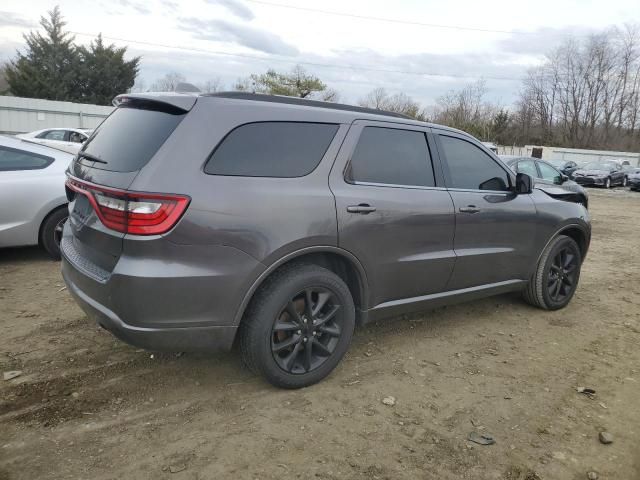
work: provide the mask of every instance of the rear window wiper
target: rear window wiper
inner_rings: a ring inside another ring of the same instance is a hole
[[[92,161],[104,164],[107,164],[108,162],[98,157],[85,152],[79,152],[78,154],[78,158],[85,158]]]

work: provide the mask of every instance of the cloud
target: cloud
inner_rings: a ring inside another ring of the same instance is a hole
[[[207,0],[208,3],[221,5],[228,9],[232,13],[238,17],[247,20],[251,20],[255,17],[252,11],[245,5],[237,0]]]
[[[438,74],[447,73],[455,76],[432,76],[314,65],[301,65],[310,73],[317,76],[330,87],[339,91],[343,102],[354,104],[374,88],[383,87],[391,94],[403,92],[426,106],[434,104],[437,98],[452,90],[457,90],[481,78],[486,78],[487,99],[508,107],[515,101],[528,65],[513,64],[510,55],[482,54],[454,54],[448,55],[424,54],[393,56],[366,49],[348,49],[332,52],[331,56],[307,53],[299,57],[301,61],[318,64],[378,68],[382,70],[391,70]],[[286,62],[270,58],[248,60],[231,57],[185,52],[163,52],[132,49],[128,52],[132,55],[142,55],[141,75],[150,86],[156,79],[171,71],[177,71],[186,77],[187,81],[195,84],[214,78],[220,78],[226,89],[231,89],[238,78],[247,76],[252,73],[263,73],[270,68],[280,71],[289,71],[294,67],[296,59]],[[500,76],[509,80],[497,80]]]
[[[144,15],[149,15],[153,12],[143,3],[132,0],[114,0],[111,2],[109,2],[110,5],[117,4],[126,8],[130,8],[134,10],[138,13]],[[117,13],[122,15],[122,12]]]
[[[565,41],[571,38],[582,39],[591,35],[603,33],[601,30],[580,26],[569,26],[562,28],[553,28],[543,27],[531,32],[512,35],[497,42],[497,46],[500,51],[524,55],[545,55],[550,53]]]
[[[178,10],[179,5],[177,2],[170,0],[161,0],[160,3],[169,10],[174,11]]]
[[[233,23],[222,20],[202,20],[195,18],[184,18],[180,20],[180,29],[191,32],[194,38],[205,40],[213,40],[233,43],[266,53],[288,56],[294,56],[299,53],[296,47],[283,41],[280,37],[273,33],[253,27]]]
[[[11,27],[15,26],[20,27],[32,27],[36,26],[36,23],[31,21],[24,18],[19,15],[12,12],[0,11],[0,28],[5,27]]]

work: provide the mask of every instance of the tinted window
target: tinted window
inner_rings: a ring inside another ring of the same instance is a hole
[[[51,164],[54,160],[53,158],[47,156],[8,147],[0,147],[0,171],[31,170],[44,168]]]
[[[471,143],[460,139],[441,135],[440,138],[449,171],[451,187],[455,188],[489,190],[509,190],[509,178],[505,170],[498,165],[490,156]]]
[[[561,183],[561,174],[556,169],[549,165],[540,161],[538,164],[542,179],[550,181],[557,183]]]
[[[536,169],[535,164],[532,160],[521,160],[517,164],[516,172],[528,174],[534,178],[538,177],[538,173]]]
[[[231,132],[216,149],[205,167],[205,173],[220,175],[265,177],[298,177],[306,175],[315,169],[323,157],[338,129],[338,125],[330,124],[291,122],[265,122],[242,125]]]
[[[105,170],[125,172],[138,170],[144,166],[158,150],[184,117],[184,114],[172,113],[162,111],[123,107],[119,107],[96,129],[95,134],[85,145],[81,151],[99,158],[107,163],[94,163],[83,157],[80,162]]]
[[[434,177],[425,134],[421,132],[388,128],[372,127],[364,127],[352,157],[347,175],[348,181],[399,185],[422,186],[435,186]]]

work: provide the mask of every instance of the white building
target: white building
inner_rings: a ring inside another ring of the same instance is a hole
[[[86,128],[95,128],[110,114],[114,107],[27,98],[7,96],[0,96],[0,133],[18,134],[53,127]]]

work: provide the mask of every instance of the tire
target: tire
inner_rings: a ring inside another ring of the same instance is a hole
[[[611,187],[611,179],[608,177],[605,181],[604,188],[606,189],[610,189]]]
[[[573,297],[579,281],[582,258],[579,247],[573,239],[562,234],[553,239],[545,249],[539,261],[535,272],[523,292],[523,296],[526,302],[536,307],[548,310],[557,310],[565,307]],[[560,274],[558,264],[564,265]]]
[[[338,364],[348,349],[352,338],[355,325],[355,307],[350,291],[342,279],[331,271],[313,264],[293,264],[276,271],[257,291],[251,301],[240,326],[239,337],[242,357],[249,369],[260,374],[274,386],[291,389],[300,388],[312,385],[325,378]]]
[[[55,260],[60,260],[60,241],[62,233],[62,228],[68,217],[68,211],[66,207],[55,210],[46,217],[41,226],[40,230],[39,243],[49,255]]]
[[[621,186],[622,186],[624,189],[627,185],[628,180],[626,176],[624,177],[623,178]]]

